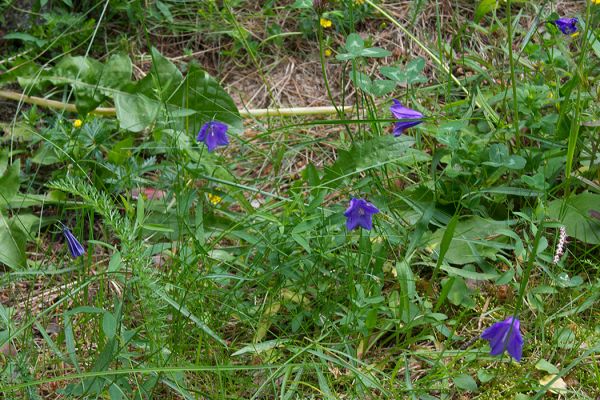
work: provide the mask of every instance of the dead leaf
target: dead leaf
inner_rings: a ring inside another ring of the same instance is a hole
[[[548,389],[551,393],[558,394],[566,392],[567,388],[567,384],[566,383],[562,378],[558,378],[550,385]],[[540,379],[539,382],[540,384],[545,386],[557,376],[558,375],[547,375]]]

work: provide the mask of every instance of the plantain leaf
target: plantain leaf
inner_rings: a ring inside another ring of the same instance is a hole
[[[550,202],[547,212],[548,217],[561,221],[566,229],[567,235],[589,244],[600,244],[600,220],[593,218],[594,212],[600,211],[600,195],[586,192],[571,197],[565,202],[561,198]]]

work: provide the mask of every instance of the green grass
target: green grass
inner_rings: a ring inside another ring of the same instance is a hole
[[[599,234],[600,192],[598,78],[600,5],[547,2],[543,5],[513,1],[485,10],[485,2],[411,2],[408,11],[387,2],[345,0],[328,2],[321,11],[334,25],[324,29],[311,2],[257,4],[230,0],[220,3],[158,2],[51,3],[36,11],[41,23],[11,30],[29,34],[2,42],[0,88],[76,105],[80,113],[68,113],[41,99],[37,106],[0,100],[3,133],[0,157],[0,389],[6,398],[215,399],[355,399],[540,399],[552,385],[565,384],[564,398],[595,399],[600,395]],[[484,328],[511,315],[519,315],[525,346],[520,364],[504,356],[490,356],[488,343],[479,338]],[[331,116],[249,117],[242,122],[224,87],[237,99],[239,108],[306,106],[298,98],[339,107]],[[372,230],[347,231],[343,214],[351,197],[365,198],[379,208]],[[216,115],[230,124],[230,144],[211,153],[195,140],[199,126]],[[426,115],[425,122],[394,139],[389,108],[393,97]],[[83,257],[71,259],[57,221],[65,223],[88,250]],[[579,36],[562,35],[549,21],[574,14],[581,20]],[[552,262],[561,226],[569,237],[560,262]],[[117,108],[111,116],[85,114],[98,106]],[[9,20],[19,5],[8,0],[0,6]],[[216,78],[212,82],[190,64],[194,58]],[[281,75],[280,63],[295,64]]]

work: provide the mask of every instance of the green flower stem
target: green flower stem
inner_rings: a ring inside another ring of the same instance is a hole
[[[336,114],[340,111],[347,112],[352,112],[353,106],[336,107],[330,106],[323,106],[319,107],[294,107],[286,108],[242,109],[239,112],[242,117],[274,117],[318,115],[331,115]],[[77,113],[77,109],[75,105],[33,96],[28,96],[18,92],[4,90],[0,90],[0,98],[3,98],[40,106],[41,107],[67,111]],[[96,115],[109,116],[116,115],[116,109],[111,107],[98,107],[90,113]]]

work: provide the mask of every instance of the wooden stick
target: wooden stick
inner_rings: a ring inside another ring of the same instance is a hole
[[[322,106],[318,107],[295,107],[283,108],[245,109],[239,110],[240,116],[245,117],[271,117],[278,116],[282,117],[293,116],[322,115],[330,115],[335,114],[339,111],[347,112],[351,112],[354,106],[335,107],[331,106]],[[22,93],[5,90],[0,90],[0,98],[3,98],[54,109],[77,113],[76,105],[72,104],[33,96],[28,96]],[[111,107],[99,107],[89,113],[96,115],[107,116],[111,116],[116,114],[116,109]]]

